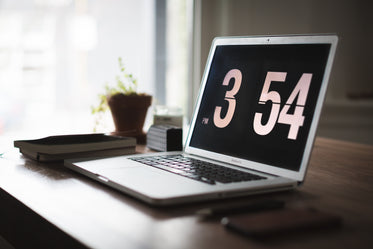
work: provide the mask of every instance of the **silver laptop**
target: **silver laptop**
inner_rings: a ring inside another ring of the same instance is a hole
[[[304,180],[330,73],[338,39],[336,35],[311,35],[309,36],[287,36],[221,37],[214,39],[210,51],[185,146],[184,152],[170,152],[125,156],[86,161],[72,160],[65,161],[65,166],[132,196],[154,205],[164,205],[240,196],[293,189],[301,184]]]

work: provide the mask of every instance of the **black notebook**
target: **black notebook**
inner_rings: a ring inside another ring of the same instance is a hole
[[[78,135],[67,135],[51,136],[39,139],[31,140],[18,140],[14,141],[14,146],[20,149],[20,152],[26,156],[38,161],[48,162],[53,161],[63,161],[64,159],[81,158],[95,158],[115,156],[130,154],[135,153],[136,142],[136,138],[114,136],[103,134],[80,134]]]

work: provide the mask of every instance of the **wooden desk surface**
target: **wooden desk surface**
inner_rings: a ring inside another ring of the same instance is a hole
[[[17,153],[5,155],[0,161],[0,187],[1,197],[0,234],[18,248],[35,246],[40,248],[47,245],[56,248],[78,247],[82,245],[94,248],[254,248],[327,248],[369,248],[373,242],[373,146],[363,145],[321,138],[317,137],[305,183],[299,190],[234,199],[223,203],[242,202],[264,198],[273,198],[285,200],[288,206],[309,206],[339,215],[343,218],[343,225],[340,229],[289,236],[279,239],[264,241],[258,241],[229,232],[220,225],[218,220],[202,221],[194,215],[194,211],[202,207],[220,206],[222,202],[211,202],[164,208],[154,208],[71,171],[58,164],[41,164],[24,158]]]

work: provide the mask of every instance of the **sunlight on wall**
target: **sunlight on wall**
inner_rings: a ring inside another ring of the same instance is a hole
[[[88,133],[93,131],[95,117],[91,116],[91,106],[98,104],[98,94],[103,92],[105,83],[115,85],[115,77],[119,72],[117,58],[122,57],[125,65],[139,82],[139,91],[154,95],[158,83],[154,81],[155,59],[154,43],[155,35],[155,0],[141,0],[137,1],[127,0],[98,0],[94,1],[74,0],[21,0],[17,1],[3,0],[0,7],[0,135],[14,134],[18,137],[25,138],[25,134],[32,137],[71,133]],[[166,87],[166,104],[184,108],[186,104],[186,73],[187,69],[185,31],[185,0],[167,1],[167,50]],[[105,124],[100,132],[111,132],[113,128],[111,116],[108,112],[103,118]]]

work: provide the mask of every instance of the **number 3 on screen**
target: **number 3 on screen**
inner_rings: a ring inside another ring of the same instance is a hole
[[[259,100],[259,104],[264,104],[268,101],[272,101],[272,106],[269,118],[266,124],[262,125],[262,113],[255,112],[253,127],[255,132],[259,135],[265,135],[269,134],[277,123],[286,124],[290,125],[288,136],[287,138],[295,141],[300,127],[303,126],[304,120],[303,112],[307,97],[312,77],[312,74],[304,73],[299,80],[289,97],[280,113],[281,95],[275,91],[269,91],[270,85],[272,81],[280,82],[284,82],[287,74],[286,72],[267,72],[267,74]],[[298,95],[296,106],[293,114],[288,114],[288,111],[291,105],[294,101],[297,95]]]
[[[214,116],[213,120],[215,125],[219,128],[223,128],[227,126],[231,121],[235,110],[236,105],[236,101],[235,96],[239,90],[241,85],[242,79],[242,74],[240,70],[236,69],[231,69],[226,75],[223,81],[222,85],[227,86],[232,78],[234,79],[234,83],[233,88],[229,91],[226,92],[224,100],[228,101],[228,109],[226,114],[223,119],[222,117],[221,119],[221,113],[222,107],[218,105],[215,109]]]

